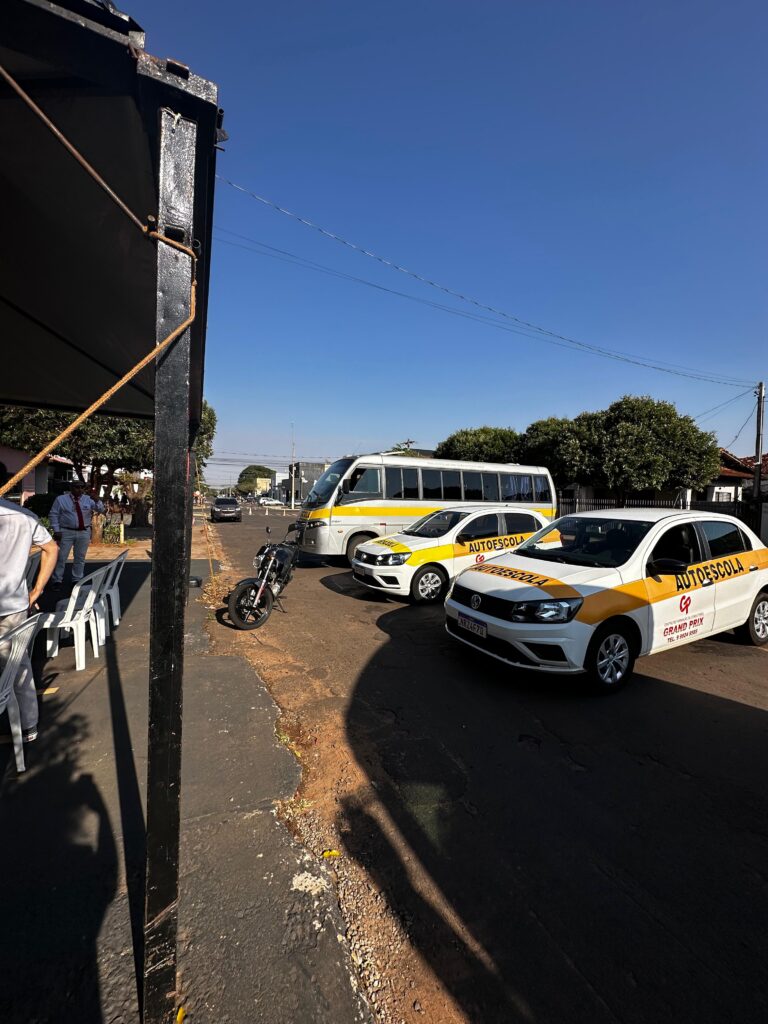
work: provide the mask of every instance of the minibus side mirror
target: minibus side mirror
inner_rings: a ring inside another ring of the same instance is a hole
[[[348,478],[342,481],[341,489],[342,493],[346,495],[350,493],[350,482]]]

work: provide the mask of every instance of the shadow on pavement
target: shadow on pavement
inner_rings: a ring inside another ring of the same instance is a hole
[[[36,749],[35,766],[6,782],[0,803],[0,919],[0,1019],[6,1024],[30,1024],[34,1021],[102,1024],[96,943],[106,910],[115,896],[117,877],[117,857],[111,822],[99,791],[90,775],[79,770],[79,748],[86,736],[85,720],[78,713],[60,714],[61,703],[54,698],[46,702],[46,717]],[[10,746],[0,747],[0,770],[6,770]]]
[[[365,792],[346,800],[338,819],[346,850],[362,864],[395,909],[414,946],[470,1021],[488,1024],[541,1021],[723,1024],[725,1020],[763,1020],[768,998],[766,948],[768,833],[765,780],[768,775],[768,715],[762,711],[644,675],[642,661],[633,684],[609,698],[591,698],[577,680],[516,671],[457,644],[444,634],[442,610],[406,607],[383,613],[376,624],[391,638],[363,670],[347,713],[349,745],[376,788],[375,802]]]

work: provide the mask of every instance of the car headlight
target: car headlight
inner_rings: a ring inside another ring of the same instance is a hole
[[[404,564],[411,556],[412,552],[405,552],[403,553],[390,553],[376,556],[376,566],[392,566]]]
[[[516,602],[512,604],[509,613],[509,617],[513,622],[563,623],[571,621],[577,613],[584,600],[580,598],[523,602]]]
[[[302,526],[306,529],[313,529],[325,526],[326,522],[323,520],[310,520],[302,523]]]

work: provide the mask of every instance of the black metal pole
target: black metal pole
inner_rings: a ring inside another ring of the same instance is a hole
[[[176,950],[179,858],[184,620],[189,578],[188,541],[190,528],[190,331],[186,331],[157,361],[155,391],[155,448],[152,577],[150,631],[149,723],[148,735],[146,896],[144,930],[144,994],[143,1017],[145,1024],[172,1024],[176,1010]],[[158,231],[188,246],[192,243],[196,125],[168,110],[161,110],[159,134],[160,158],[158,217]],[[157,243],[157,312],[156,335],[159,340],[190,314],[191,257],[162,242]]]

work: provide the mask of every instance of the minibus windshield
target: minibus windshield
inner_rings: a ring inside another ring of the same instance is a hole
[[[646,521],[622,519],[567,516],[559,519],[535,534],[516,549],[514,555],[563,563],[596,567],[617,567],[626,563],[654,524]]]
[[[406,535],[428,538],[435,538],[443,536],[467,516],[467,512],[452,510],[447,510],[429,514],[402,531]]]
[[[303,508],[316,508],[326,504],[333,495],[341,479],[355,460],[351,458],[336,460],[321,476],[313,486],[303,504]]]

